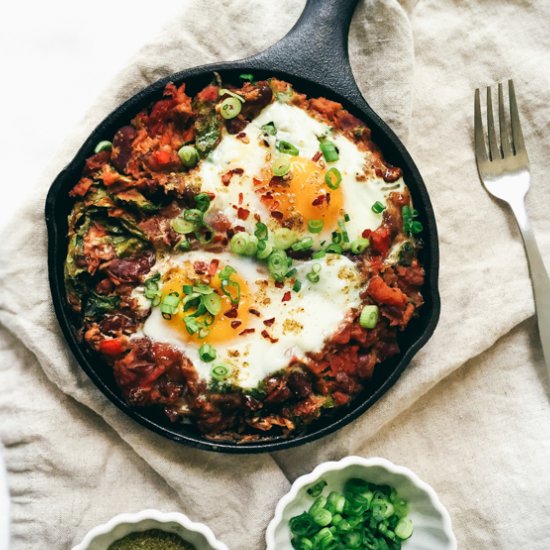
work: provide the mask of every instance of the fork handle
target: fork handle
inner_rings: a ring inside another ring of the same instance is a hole
[[[537,245],[532,227],[528,218],[526,209],[523,201],[518,201],[511,204],[512,209],[515,215],[522,237],[527,256],[532,283],[538,326],[543,352],[548,373],[550,377],[550,279],[546,270],[544,263]]]

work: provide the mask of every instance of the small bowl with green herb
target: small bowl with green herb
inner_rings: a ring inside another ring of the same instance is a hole
[[[267,550],[348,550],[357,549],[392,550],[456,550],[457,546],[449,515],[432,488],[407,468],[398,466],[383,458],[367,458],[352,456],[336,462],[325,462],[316,467],[311,473],[300,477],[293,484],[289,493],[280,500],[266,533]]]
[[[228,550],[227,546],[216,539],[212,531],[205,525],[191,521],[188,517],[180,513],[172,512],[168,513],[150,509],[135,513],[126,513],[117,515],[106,523],[96,527],[87,533],[82,542],[73,548],[73,550]]]

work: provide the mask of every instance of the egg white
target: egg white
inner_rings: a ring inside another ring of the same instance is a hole
[[[262,167],[271,166],[273,159],[278,153],[275,148],[277,140],[285,140],[298,148],[300,157],[311,159],[319,150],[319,138],[325,136],[337,146],[340,158],[335,162],[327,163],[327,168],[336,167],[342,175],[343,209],[349,218],[346,228],[351,240],[360,237],[365,229],[375,230],[382,223],[382,215],[372,211],[372,205],[378,201],[385,205],[390,192],[404,190],[403,178],[389,184],[366,169],[369,163],[368,153],[359,149],[355,143],[326,124],[317,120],[299,107],[275,101],[263,109],[260,114],[245,127],[240,138],[225,133],[218,146],[198,168],[202,191],[216,194],[211,209],[221,211],[234,226],[242,226],[252,234],[256,223],[255,214],[273,230],[278,226],[254,190],[254,178],[261,179]],[[222,175],[235,168],[243,169],[243,174],[233,176],[229,185],[225,186],[221,182]],[[330,236],[335,227],[328,227],[321,233],[313,236],[316,247]],[[265,135],[260,128],[272,121],[277,130],[276,136]],[[251,212],[247,220],[239,219],[236,205]]]
[[[194,251],[160,260],[154,269],[161,274],[186,262],[220,260],[220,266],[231,265],[248,283],[252,296],[251,302],[260,313],[260,317],[251,315],[246,328],[255,328],[255,333],[239,336],[237,330],[233,339],[213,345],[218,355],[213,362],[203,362],[199,356],[199,344],[185,339],[183,326],[180,332],[164,320],[158,308],[153,308],[143,327],[143,334],[156,341],[169,343],[181,349],[193,363],[200,377],[205,380],[211,380],[211,367],[222,364],[231,368],[232,373],[228,381],[243,388],[253,388],[268,375],[286,367],[292,359],[305,360],[308,352],[319,351],[328,337],[335,333],[351,308],[358,307],[361,301],[359,295],[362,284],[361,277],[354,263],[344,256],[329,254],[322,259],[302,262],[296,266],[302,286],[299,292],[291,291],[291,300],[283,301],[284,294],[289,291],[288,286],[277,288],[264,266],[250,259],[239,257],[226,253],[215,254],[202,251]],[[321,265],[320,280],[316,283],[309,282],[307,275],[316,263]],[[264,338],[260,333],[265,330],[274,341]],[[272,326],[266,326],[263,321],[275,318]]]

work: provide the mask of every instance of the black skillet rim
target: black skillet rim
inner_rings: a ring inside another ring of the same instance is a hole
[[[393,385],[416,353],[427,341],[437,325],[440,309],[438,286],[439,257],[437,231],[433,209],[424,183],[408,152],[391,130],[366,104],[347,99],[329,88],[291,73],[278,70],[266,70],[260,62],[257,66],[244,60],[239,62],[208,65],[178,72],[154,83],[129,99],[105,118],[91,134],[78,151],[73,159],[57,177],[48,192],[45,209],[48,232],[48,265],[50,285],[56,315],[65,338],[78,363],[106,397],[128,416],[152,431],[179,443],[205,450],[230,453],[250,453],[271,452],[301,445],[315,440],[334,432],[348,424],[367,410]],[[165,85],[170,82],[193,84],[210,80],[214,72],[220,73],[226,81],[236,80],[241,72],[252,72],[258,77],[275,76],[293,83],[297,90],[311,96],[322,96],[338,101],[370,127],[373,133],[373,140],[391,163],[398,156],[406,180],[427,235],[423,264],[426,270],[426,282],[423,292],[426,302],[419,314],[424,323],[420,332],[401,353],[389,376],[371,393],[361,399],[363,392],[348,406],[338,409],[333,419],[325,417],[309,426],[305,433],[290,438],[242,444],[209,440],[199,435],[177,433],[177,425],[164,426],[139,410],[131,407],[114,391],[105,382],[93,365],[93,360],[78,342],[71,326],[63,279],[63,266],[67,250],[66,218],[70,208],[61,208],[63,203],[69,204],[68,192],[96,143],[109,137],[143,108],[161,97]],[[60,207],[64,212],[61,218]]]

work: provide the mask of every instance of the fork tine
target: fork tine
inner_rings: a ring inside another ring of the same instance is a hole
[[[475,147],[476,159],[479,163],[481,161],[485,162],[488,160],[484,134],[480,103],[480,89],[475,89],[475,108],[474,125]]]
[[[503,87],[501,82],[498,85],[499,115],[499,121],[500,139],[503,157],[510,156],[512,153],[509,134],[506,122],[506,115],[504,106],[503,91]]]
[[[513,82],[510,78],[508,82],[509,88],[509,93],[510,109],[513,144],[514,150],[516,155],[525,151],[525,145],[519,117],[518,107],[517,106]]]
[[[490,156],[491,160],[500,159],[500,151],[497,142],[493,115],[492,100],[491,88],[487,86],[487,114],[488,136],[489,148]]]

